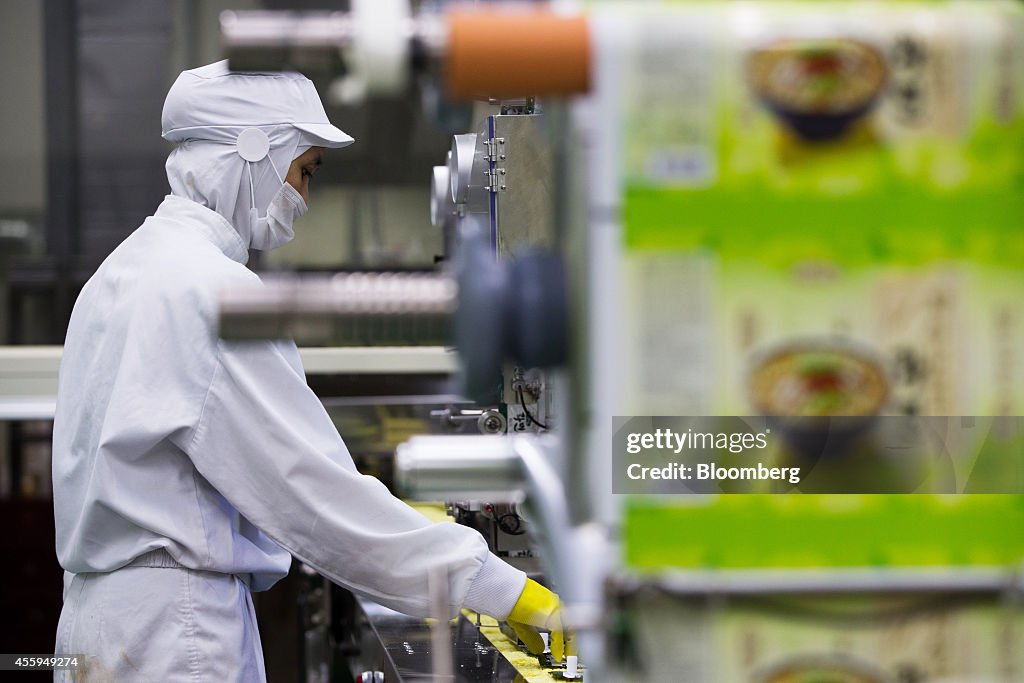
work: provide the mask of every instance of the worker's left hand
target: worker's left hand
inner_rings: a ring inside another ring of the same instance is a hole
[[[552,656],[556,662],[561,662],[565,654],[571,654],[571,639],[567,637],[562,621],[561,605],[558,596],[535,581],[528,579],[523,591],[508,617],[507,621],[519,638],[533,654],[541,654],[545,648],[538,629],[550,630],[550,648]]]

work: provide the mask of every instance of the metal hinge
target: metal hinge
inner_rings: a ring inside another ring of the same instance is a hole
[[[505,146],[505,137],[497,137],[484,140],[485,153],[484,158],[494,166],[487,171],[487,185],[485,189],[495,193],[505,191],[506,189],[505,169],[498,165],[506,159]]]
[[[506,172],[505,168],[496,167],[487,171],[487,185],[485,189],[491,192],[502,192],[506,190],[506,182],[505,178]]]
[[[505,151],[505,138],[500,137],[496,138],[492,138],[484,140],[484,144],[486,151],[485,158],[489,161],[493,162],[502,161],[506,158]]]
[[[492,193],[503,193],[506,187],[505,182],[505,169],[500,164],[505,161],[505,137],[489,137],[483,141],[483,157],[493,167],[486,171],[487,177],[487,185],[483,188]]]

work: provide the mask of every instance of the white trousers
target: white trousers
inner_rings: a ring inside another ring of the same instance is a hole
[[[109,573],[65,574],[64,604],[59,621],[55,653],[87,655],[85,662],[77,671],[55,671],[55,680],[62,683],[113,682],[263,683],[266,679],[260,639],[249,587],[236,576],[184,568],[163,551],[145,554],[126,567]]]

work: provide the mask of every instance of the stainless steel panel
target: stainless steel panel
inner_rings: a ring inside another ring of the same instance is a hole
[[[544,115],[498,115],[493,117],[494,137],[506,140],[503,149],[504,159],[496,159],[495,166],[505,170],[503,178],[505,189],[495,194],[498,257],[506,257],[518,249],[528,245],[534,247],[554,247],[553,146],[544,134]]]

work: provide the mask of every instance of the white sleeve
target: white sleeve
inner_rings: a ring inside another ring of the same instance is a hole
[[[197,469],[242,515],[295,556],[334,581],[401,612],[416,616],[430,615],[428,577],[433,566],[447,567],[452,616],[463,606],[504,620],[525,586],[526,575],[491,554],[477,531],[453,523],[434,523],[391,495],[377,479],[358,474],[346,447],[319,400],[306,383],[293,343],[239,343],[220,341],[217,364],[198,423],[185,448]]]

